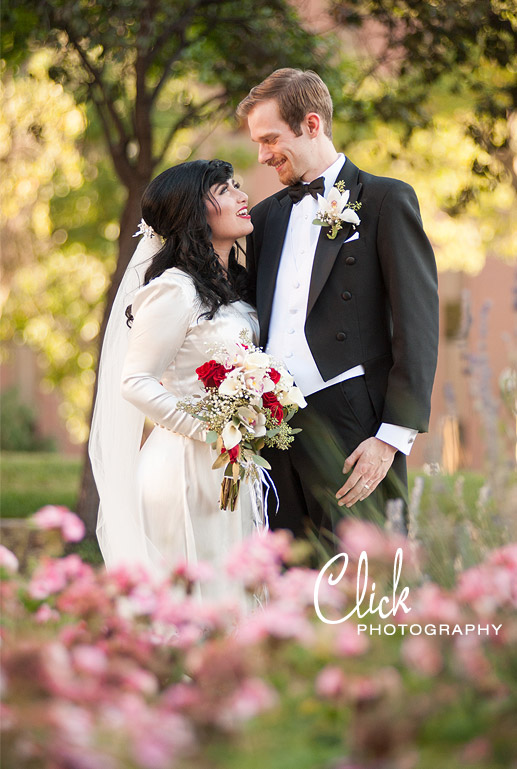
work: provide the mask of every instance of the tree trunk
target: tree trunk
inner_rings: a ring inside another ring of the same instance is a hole
[[[114,299],[122,278],[136,246],[137,242],[131,237],[136,230],[141,217],[140,201],[141,195],[151,176],[150,170],[149,178],[129,188],[128,195],[121,217],[119,242],[119,255],[107,294],[104,312],[99,335],[99,353],[96,374],[97,376],[100,356],[100,352],[105,331]],[[79,495],[76,510],[86,526],[87,537],[92,538],[95,534],[99,501],[86,444],[84,452],[83,468]],[[93,413],[97,384],[97,377],[96,378],[90,415],[90,425]]]

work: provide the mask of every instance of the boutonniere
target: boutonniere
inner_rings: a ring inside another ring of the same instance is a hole
[[[345,185],[344,181],[338,181],[330,191],[326,199],[318,193],[318,199],[319,207],[316,218],[313,222],[313,224],[324,227],[330,227],[331,229],[327,234],[328,239],[335,239],[344,222],[352,223],[354,229],[360,224],[360,220],[356,212],[361,208],[361,202],[349,203],[350,191],[345,189]]]

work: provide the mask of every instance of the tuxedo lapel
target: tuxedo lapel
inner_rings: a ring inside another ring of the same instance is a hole
[[[270,318],[278,270],[292,207],[292,201],[287,193],[279,198],[273,198],[266,220],[264,238],[257,277],[257,310],[260,323],[260,345],[264,346],[268,337]]]
[[[351,235],[352,223],[344,223],[336,238],[332,240],[328,238],[329,229],[322,226],[316,249],[311,277],[307,309],[307,317],[311,311],[332,270],[337,255],[344,241]],[[344,181],[346,189],[350,191],[349,203],[355,203],[358,199],[362,186],[358,181],[359,169],[347,158],[335,182]]]

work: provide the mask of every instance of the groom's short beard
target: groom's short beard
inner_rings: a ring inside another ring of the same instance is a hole
[[[286,186],[290,186],[295,184],[300,181],[302,181],[300,176],[295,173],[291,171],[291,175],[280,180],[282,184]]]
[[[302,179],[294,173],[291,168],[291,176],[281,179],[279,174],[278,177],[283,185],[288,186],[295,184]],[[274,169],[276,164],[275,161],[270,161],[266,164]]]

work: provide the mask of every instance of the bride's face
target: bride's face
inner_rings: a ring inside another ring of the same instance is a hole
[[[210,188],[210,196],[206,199],[207,220],[212,232],[212,242],[216,251],[218,245],[230,247],[237,239],[252,233],[253,225],[247,208],[248,196],[239,188],[239,184],[232,178],[225,182],[217,183]]]

